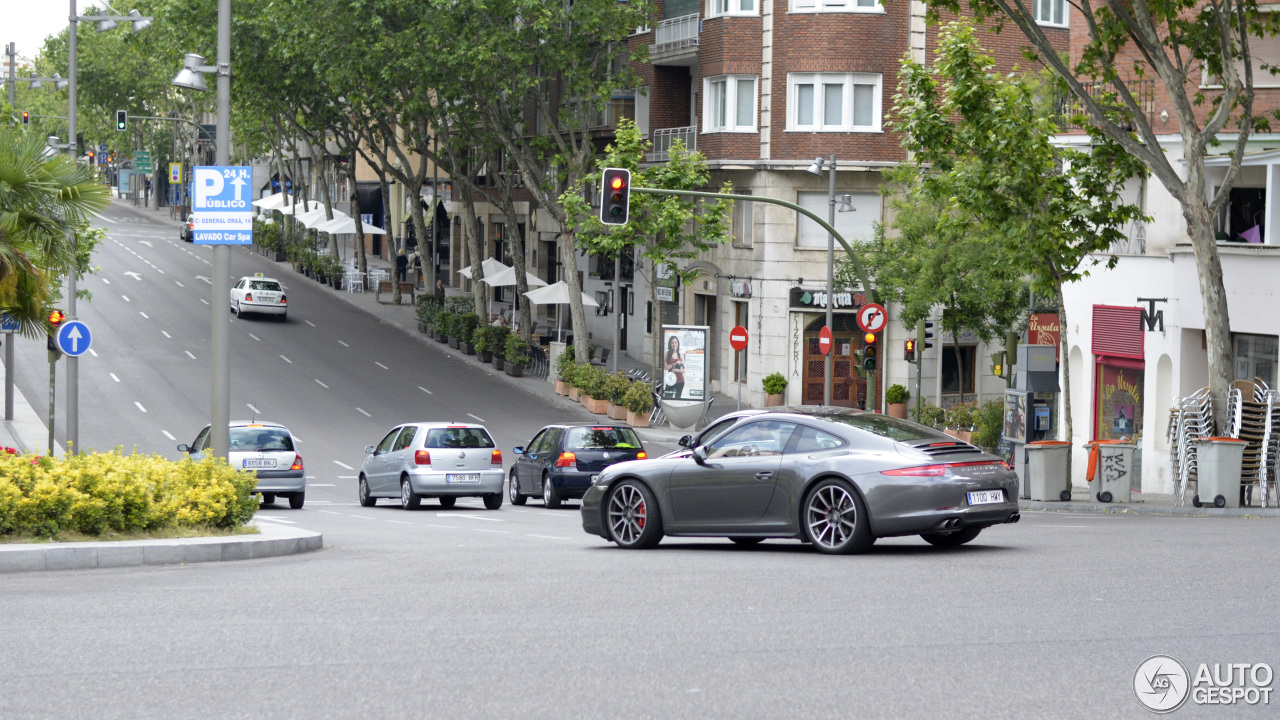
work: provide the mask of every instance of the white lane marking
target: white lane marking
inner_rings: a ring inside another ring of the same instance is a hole
[[[203,304],[208,305],[210,303],[202,298],[199,298],[199,299]]]
[[[149,316],[144,312],[140,311],[139,315],[140,314],[144,319],[149,319]]]
[[[181,282],[175,281],[176,284],[180,287],[185,287]]]
[[[121,296],[125,302],[130,302],[130,298],[127,296],[122,294]]]
[[[109,375],[113,380],[114,381],[118,383],[120,382],[120,379],[113,373],[109,373]]]
[[[323,484],[309,483],[308,485],[311,487],[335,487],[335,484]],[[312,476],[307,476],[310,477]]]
[[[138,243],[141,244],[145,245],[149,247],[154,247],[153,243],[150,242],[145,240],[139,240]]]
[[[316,477],[317,476],[311,475],[305,475],[306,479],[315,479]]]
[[[375,362],[374,364],[380,367],[385,370],[389,370],[389,368],[381,363],[376,361]]]
[[[361,408],[357,407],[356,409],[367,417],[372,417],[371,414],[365,411]]]
[[[176,438],[171,434],[168,431],[162,430],[162,433],[171,441],[176,440]]]
[[[256,341],[260,341],[260,338],[251,333],[248,333],[249,337],[250,337]]]
[[[206,277],[197,275],[194,279],[202,280],[211,285],[212,283],[211,278]]]
[[[259,513],[255,515],[256,518],[274,522],[292,524],[296,524],[296,521],[284,519],[283,517],[264,515]]]
[[[293,437],[293,441],[301,443],[302,441],[300,438],[295,435]]]
[[[94,357],[98,357],[98,354],[94,350],[90,348],[89,353]]]
[[[329,389],[329,386],[327,385],[323,382],[318,379],[315,379],[315,382],[325,389]]]
[[[196,360],[197,358],[189,351],[184,351],[191,359]]]
[[[480,422],[485,422],[485,420],[473,414],[469,413],[467,413],[468,416],[475,419]]]
[[[129,271],[127,272],[121,273],[126,276],[132,276],[136,281],[141,281],[140,275],[135,271]]]
[[[304,320],[304,322],[312,327],[316,327],[316,325],[310,321],[308,320]]]
[[[333,460],[334,463],[347,470],[353,470],[354,468],[339,461]]]
[[[89,212],[97,218],[106,222],[114,224],[118,224],[118,221],[106,217],[94,211],[90,210]]]
[[[505,520],[497,518],[491,518],[466,514],[461,514],[454,512],[436,512],[438,517],[462,518],[495,522],[505,522]]]
[[[392,520],[387,520],[387,522],[399,524],[412,524],[406,521]]]
[[[160,274],[165,274],[163,270],[153,265],[152,267],[157,270]]]
[[[345,475],[341,476],[337,476],[338,479],[357,479],[357,476],[348,476]]]
[[[340,340],[338,342],[345,347],[350,347],[350,345]]]
[[[103,278],[102,279],[104,283],[109,285],[110,283],[109,279]]]
[[[255,414],[262,414],[260,410],[257,409],[257,408],[250,404],[246,403],[246,406]]]
[[[534,534],[527,534],[527,536],[532,537],[548,539],[567,540],[571,540],[572,538],[563,537],[557,536],[550,536]]]
[[[146,413],[147,411],[143,405],[139,402],[135,401],[135,404],[141,412]]]
[[[430,527],[440,528],[447,529],[460,529],[456,526],[448,526],[432,524],[425,524],[425,526]]]
[[[293,361],[292,361],[282,354],[278,356],[280,357],[286,362],[293,365]]]
[[[356,518],[374,520],[375,518],[364,516],[351,514],[348,516]]]
[[[161,331],[164,336],[169,339],[172,339],[172,336],[168,333],[167,332],[162,330],[163,331]]]
[[[336,515],[340,515],[343,513],[333,512],[335,511],[320,510],[319,512],[326,514]]]
[[[1086,528],[1091,526],[1083,525],[1037,525],[1037,527],[1052,528]]]
[[[418,386],[418,390],[419,389],[425,393],[432,395],[432,391],[426,389],[420,386]]]
[[[478,528],[471,528],[476,531],[496,533],[505,534],[511,534],[511,531],[505,531],[488,529]]]

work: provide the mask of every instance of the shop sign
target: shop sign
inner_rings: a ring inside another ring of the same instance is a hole
[[[667,265],[658,265],[655,270],[656,279],[655,284],[658,287],[675,288],[680,285],[680,275]]]
[[[655,292],[657,300],[663,302],[675,302],[675,291],[672,287],[655,286]]]
[[[827,293],[823,290],[807,290],[803,288],[790,288],[789,307],[794,310],[827,309]],[[866,302],[865,295],[847,290],[843,290],[832,293],[832,310],[854,310]]]
[[[1056,313],[1034,313],[1029,315],[1028,328],[1028,345],[1051,345],[1055,347],[1055,359],[1060,360],[1061,328],[1059,317]]]

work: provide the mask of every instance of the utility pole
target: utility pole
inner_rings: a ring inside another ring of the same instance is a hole
[[[78,154],[77,141],[77,41],[78,29],[76,0],[69,0],[68,66],[69,70],[68,153],[73,162],[77,161]],[[78,452],[80,446],[78,439],[78,357],[68,357],[66,368],[66,440],[68,449]],[[77,320],[77,277],[78,273],[76,239],[74,229],[68,229],[73,260],[67,275],[67,315],[69,320]],[[49,424],[51,435],[54,424],[51,411]],[[52,386],[51,382],[51,403],[52,399]]]
[[[213,369],[211,381],[211,446],[215,457],[226,458],[229,452],[230,382],[229,323],[226,306],[230,292],[230,248],[227,244],[213,245],[212,288],[211,308]],[[230,0],[219,0],[217,32],[217,99],[215,165],[224,166],[229,164],[230,125],[229,120],[231,44]]]
[[[16,49],[16,43],[10,42],[6,47],[6,53],[8,57],[8,102],[11,108],[15,105],[16,78],[15,71]]]
[[[828,240],[826,291],[826,312],[825,323],[829,331],[834,332],[833,323],[834,258],[835,235],[829,232]],[[833,336],[830,348],[824,358],[824,406],[831,406],[833,398],[833,384],[834,356],[836,349],[836,344]],[[828,173],[829,177],[829,225],[834,228],[836,209],[835,189],[836,181],[836,155],[832,154],[829,161]]]

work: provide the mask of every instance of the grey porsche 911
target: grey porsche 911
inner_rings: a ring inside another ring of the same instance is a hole
[[[917,535],[935,546],[958,546],[971,541],[987,526],[1019,521],[1016,476],[1000,458],[920,424],[854,409],[806,406],[744,411],[726,415],[697,437],[680,438],[685,450],[664,457],[613,464],[595,477],[581,504],[583,529],[625,548],[652,548],[665,536],[724,537],[748,546],[772,538],[799,539],[828,554],[865,552],[879,537]]]

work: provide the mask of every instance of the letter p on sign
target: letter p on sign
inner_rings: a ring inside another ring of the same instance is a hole
[[[220,172],[215,169],[198,168],[195,170],[194,207],[198,209],[208,207],[208,200],[220,196],[224,189],[224,181]]]

